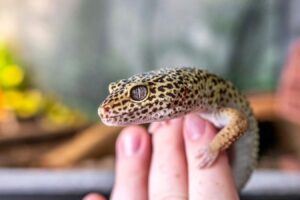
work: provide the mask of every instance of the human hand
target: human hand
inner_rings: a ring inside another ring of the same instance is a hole
[[[227,157],[225,153],[221,153],[215,163],[209,168],[200,169],[198,166],[197,154],[201,148],[210,142],[216,133],[215,128],[207,122],[193,113],[184,117],[171,120],[167,123],[159,126],[159,122],[152,123],[150,130],[154,130],[152,140],[152,148],[150,137],[146,130],[139,126],[131,126],[124,129],[118,139],[116,146],[117,153],[116,174],[116,179],[111,198],[113,200],[197,200],[238,200],[239,198],[234,183]],[[86,200],[105,200],[105,198],[97,194],[90,194],[83,199]]]

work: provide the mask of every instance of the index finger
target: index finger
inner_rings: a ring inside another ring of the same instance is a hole
[[[184,122],[184,137],[188,167],[189,191],[189,199],[192,200],[206,199],[215,200],[227,199],[235,200],[239,199],[235,186],[229,163],[227,157],[225,153],[221,153],[218,158],[213,165],[207,168],[200,169],[198,164],[197,156],[201,148],[206,146],[213,138],[217,132],[215,128],[210,124],[195,114],[191,114],[186,116]]]
[[[153,150],[152,159],[149,178],[149,199],[158,200],[163,200],[188,199],[187,194],[188,193],[187,184],[186,162],[182,132],[183,118],[177,118],[164,123],[160,125],[156,129],[153,133]],[[161,123],[160,121],[155,123]]]

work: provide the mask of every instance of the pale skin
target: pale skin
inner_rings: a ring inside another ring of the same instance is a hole
[[[158,124],[159,122],[152,123],[150,130],[154,136],[151,139],[147,131],[143,128],[139,126],[131,126],[124,129],[118,139],[116,146],[117,153],[116,174],[115,184],[112,193],[111,200],[208,200],[239,200],[237,191],[234,185],[234,181],[226,154],[223,151],[211,167],[199,169],[197,157],[199,153],[199,147],[205,147],[211,142],[217,131],[211,124],[194,114],[190,114],[182,118],[177,118],[162,124]],[[83,200],[105,200],[105,198],[97,194],[89,194]]]

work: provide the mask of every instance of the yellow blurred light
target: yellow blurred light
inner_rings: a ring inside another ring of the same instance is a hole
[[[0,90],[0,109],[2,109],[3,108],[5,103],[4,99],[4,95],[2,90]]]
[[[38,114],[41,108],[43,102],[43,98],[41,93],[35,90],[30,90],[32,91],[27,91],[23,96],[21,107],[18,108],[17,113],[20,117],[26,118],[28,117],[32,117],[37,114]]]
[[[13,90],[11,90],[4,93],[5,98],[4,96],[5,102],[5,106],[14,110],[16,110],[20,107],[21,107],[23,96],[23,94],[19,91]]]
[[[38,114],[41,110],[43,103],[43,97],[41,93],[39,91],[35,90],[31,90],[23,92],[15,91],[9,91],[5,92],[5,104],[16,112],[17,116],[24,118],[32,117]]]
[[[0,55],[0,68],[1,68],[7,65],[7,62],[6,58]],[[0,53],[1,53],[1,52],[0,51]]]
[[[79,125],[84,123],[86,121],[85,120],[80,113],[66,106],[60,102],[53,102],[48,108],[45,118],[46,122],[50,123],[48,124],[53,124],[57,126]]]
[[[1,86],[6,87],[4,88],[11,87],[15,87],[21,84],[24,79],[24,71],[17,65],[11,65],[4,67],[0,72],[0,80]]]

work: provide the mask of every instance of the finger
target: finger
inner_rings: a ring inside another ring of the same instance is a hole
[[[217,131],[211,124],[205,121],[195,114],[191,114],[186,116],[184,122],[184,133],[187,161],[188,165],[189,187],[189,194],[190,200],[208,199],[212,200],[229,199],[233,200],[238,199],[238,197],[228,160],[225,153],[221,153],[213,165],[207,168],[200,169],[198,166],[197,154],[199,154],[199,150],[204,147],[208,145],[215,135]]]
[[[94,193],[92,193],[87,195],[82,199],[85,200],[107,200],[102,196],[101,195]]]
[[[144,128],[137,126],[131,126],[123,130],[117,141],[117,146],[116,144],[117,152],[116,175],[116,179],[112,194],[112,200],[121,200],[125,199],[136,200],[143,200],[148,198],[148,178],[150,158],[150,140],[149,136]]]
[[[183,119],[179,118],[177,119],[171,120],[160,125],[153,133],[153,147],[152,160],[150,169],[149,182],[149,190],[150,200],[180,200],[187,199],[187,173],[183,139],[182,132],[182,125]]]

